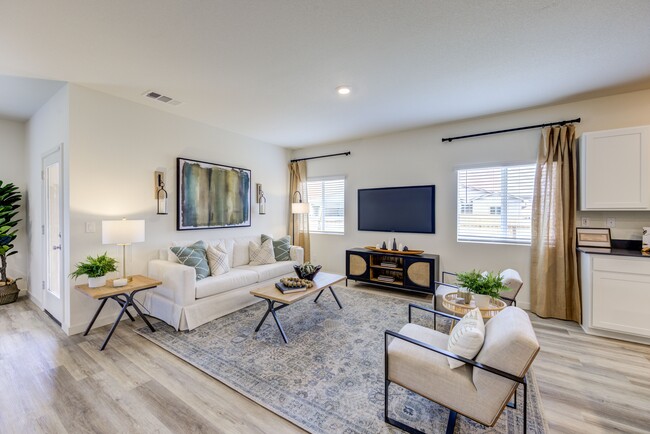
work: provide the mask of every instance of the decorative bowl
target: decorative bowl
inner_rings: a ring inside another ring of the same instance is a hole
[[[315,271],[309,274],[305,274],[301,273],[300,268],[300,266],[296,265],[294,265],[294,269],[297,276],[302,279],[313,280],[314,276],[320,271],[321,267],[321,265],[317,265]]]

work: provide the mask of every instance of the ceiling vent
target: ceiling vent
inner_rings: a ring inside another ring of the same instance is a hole
[[[144,96],[151,99],[156,100],[163,103],[176,106],[182,104],[182,102],[178,100],[176,100],[168,96],[160,94],[160,93],[153,91],[148,91],[143,94],[143,96]]]

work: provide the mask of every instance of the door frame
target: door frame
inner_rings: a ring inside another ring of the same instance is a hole
[[[41,203],[42,207],[41,218],[41,246],[42,250],[41,257],[41,291],[42,309],[46,311],[47,284],[48,274],[48,246],[47,233],[48,201],[46,187],[47,183],[45,177],[45,160],[54,154],[59,153],[58,164],[59,162],[59,229],[61,234],[60,269],[60,274],[59,278],[61,310],[60,326],[64,329],[64,324],[68,324],[69,320],[66,307],[68,298],[67,296],[66,273],[66,256],[67,248],[65,227],[65,195],[66,191],[64,183],[64,144],[61,143],[55,147],[42,154],[41,159]]]

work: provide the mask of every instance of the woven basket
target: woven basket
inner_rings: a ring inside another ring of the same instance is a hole
[[[0,285],[0,305],[10,304],[16,301],[18,297],[20,291],[17,286],[15,279],[8,284],[6,285]]]

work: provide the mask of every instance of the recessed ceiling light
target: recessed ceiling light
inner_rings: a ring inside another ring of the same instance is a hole
[[[336,90],[339,95],[346,95],[350,94],[351,90],[349,86],[342,85],[342,86],[337,87]]]

